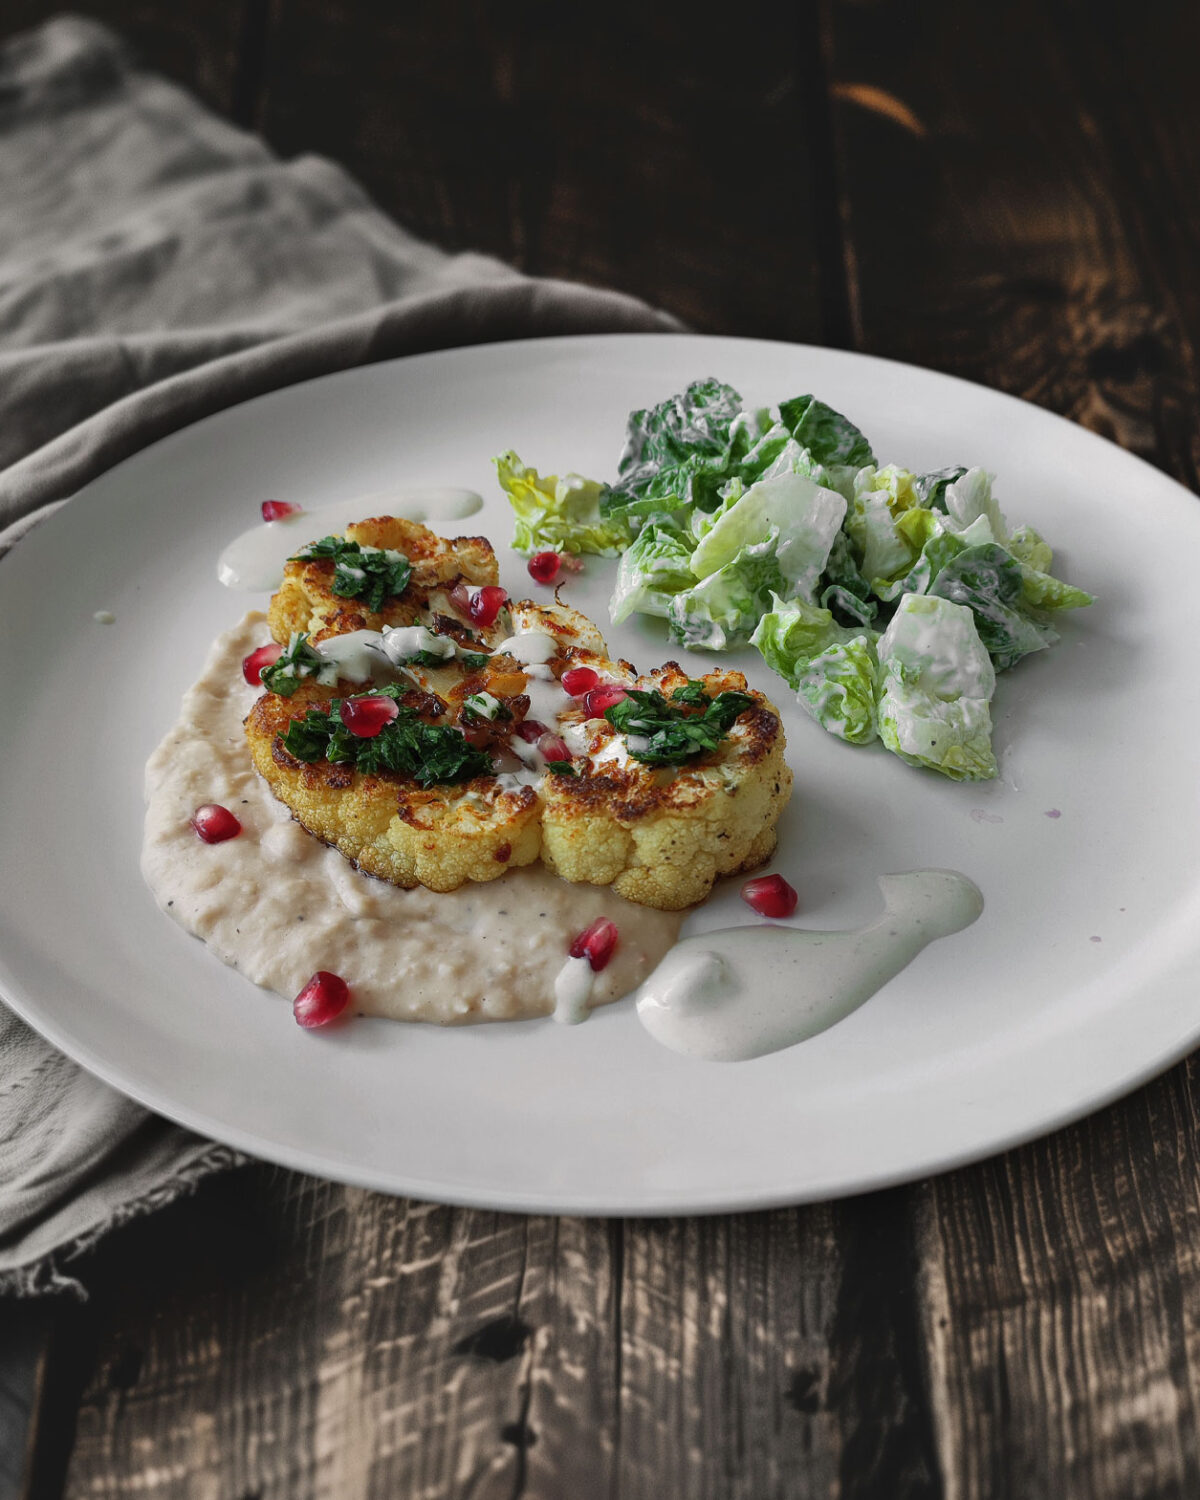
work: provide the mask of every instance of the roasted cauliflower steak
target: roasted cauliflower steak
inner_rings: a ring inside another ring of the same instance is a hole
[[[353,632],[375,647],[370,678],[342,677],[343,665],[302,667],[287,692],[263,691],[244,723],[255,769],[301,825],[363,870],[402,886],[447,891],[541,860],[567,881],[606,886],[633,902],[665,910],[680,910],[706,898],[718,878],[754,868],[770,856],[792,783],[778,710],[738,672],[721,668],[692,679],[674,662],[640,677],[629,662],[614,661],[594,623],[567,605],[510,601],[484,626],[463,608],[463,591],[496,584],[496,557],[484,538],[441,539],[417,523],[382,517],[347,528],[345,537],[407,556],[412,571],[402,592],[369,611],[334,592],[334,567],[327,558],[292,561],[268,614],[271,633],[280,643],[306,641],[315,664],[325,643]],[[393,720],[363,736],[350,729],[358,699],[382,697],[395,707],[373,705]],[[629,695],[651,733],[625,733],[603,705]],[[424,626],[438,651],[403,657],[415,626]],[[420,759],[425,744],[450,767],[442,779]]]

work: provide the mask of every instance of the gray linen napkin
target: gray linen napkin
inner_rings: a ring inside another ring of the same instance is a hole
[[[524,276],[481,254],[448,255],[404,232],[381,214],[341,169],[315,157],[280,163],[260,141],[211,116],[183,91],[135,68],[118,39],[94,23],[63,17],[0,47],[0,527],[0,553],[91,478],[161,435],[250,396],[328,371],[427,349],[533,335],[679,328],[674,320],[625,295]],[[240,1156],[146,1112],[68,1061],[0,1004],[0,1292],[84,1291],[63,1267],[116,1224],[165,1204]]]

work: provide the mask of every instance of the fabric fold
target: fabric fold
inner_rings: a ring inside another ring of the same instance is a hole
[[[0,484],[0,555],[37,523],[114,464],[183,426],[264,392],[373,361],[497,340],[581,333],[676,330],[679,322],[622,293],[526,276],[484,254],[447,254],[391,223],[344,170],[316,156],[281,163],[261,141],[212,116],[184,91],[135,67],[119,38],[95,23],[67,16],[0,47]],[[154,1116],[80,1069],[0,1005],[0,1293],[84,1292],[70,1266],[97,1238],[131,1217],[157,1209],[242,1157]]]

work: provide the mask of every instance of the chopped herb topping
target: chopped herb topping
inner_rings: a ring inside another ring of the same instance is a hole
[[[295,720],[280,738],[285,749],[296,759],[310,764],[323,758],[333,763],[350,763],[365,773],[393,772],[411,777],[422,786],[460,783],[494,771],[491,755],[468,744],[461,732],[449,725],[430,725],[411,708],[399,702],[403,689],[387,688],[360,697],[386,696],[398,701],[399,715],[371,739],[352,735],[340,719],[341,700],[333,699],[325,709],[310,707],[302,720]]]
[[[475,721],[510,721],[513,716],[512,712],[502,701],[485,691],[468,696],[463,702],[463,718]]]
[[[723,692],[699,713],[688,713],[689,701],[678,706],[679,692],[669,703],[659,691],[642,691],[629,689],[625,698],[605,711],[605,719],[626,736],[630,755],[644,764],[655,766],[681,764],[717,747],[740,714],[753,705],[753,697],[741,692]],[[629,736],[637,738],[637,747]]]
[[[570,760],[548,760],[545,767],[552,773],[557,775],[574,777],[579,775],[578,771]]]
[[[701,680],[689,679],[684,687],[676,689],[672,695],[672,702],[702,707],[707,706],[711,700],[708,695]]]
[[[454,658],[423,650],[401,659],[404,663],[429,668],[445,668],[453,662]],[[468,652],[460,652],[457,660],[470,670],[478,670],[487,664],[489,658],[486,653]]]
[[[370,612],[378,612],[386,599],[402,594],[407,585],[412,571],[409,559],[397,551],[363,546],[341,537],[330,535],[305,547],[290,560],[299,561],[326,558],[335,561],[335,571],[331,589],[336,596],[359,600]]]
[[[322,667],[328,665],[327,660],[308,644],[309,638],[303,631],[292,634],[287,647],[274,663],[262,669],[261,682],[271,692],[279,696],[290,697],[296,690],[303,679],[317,676]]]

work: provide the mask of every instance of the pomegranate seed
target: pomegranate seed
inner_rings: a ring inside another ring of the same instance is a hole
[[[606,710],[628,697],[626,689],[616,684],[603,684],[587,691],[584,695],[584,708],[589,718],[599,718],[604,716]]]
[[[559,554],[560,561],[564,570],[576,574],[581,573],[584,569],[584,564],[581,558],[573,554],[564,552]]]
[[[302,507],[294,503],[272,500],[263,502],[261,507],[262,519],[267,522],[275,521],[300,512]]]
[[[560,575],[562,565],[560,555],[551,549],[534,554],[528,561],[527,568],[530,575],[537,583],[550,584]]]
[[[399,707],[391,698],[383,696],[367,696],[347,699],[341,703],[340,716],[346,728],[355,736],[361,738],[374,738],[399,715]]]
[[[560,680],[563,690],[573,697],[581,696],[598,684],[600,679],[598,673],[589,667],[575,667],[564,672]]]
[[[258,648],[243,659],[242,668],[244,679],[250,686],[260,686],[262,670],[276,661],[283,652],[283,645],[272,641]]]
[[[317,971],[294,999],[293,1006],[294,1017],[300,1026],[311,1029],[324,1026],[337,1018],[346,1008],[350,1000],[350,991],[346,982],[333,972]]]
[[[742,899],[761,915],[770,918],[783,918],[791,915],[797,909],[798,895],[795,889],[778,874],[754,878],[745,882],[741,890]]]
[[[587,957],[593,971],[598,972],[606,967],[616,948],[619,934],[617,926],[607,917],[599,917],[588,927],[576,936],[570,947],[570,956],[576,958]]]
[[[468,615],[474,623],[486,627],[494,623],[501,608],[508,600],[507,591],[500,586],[485,586],[471,597],[468,607]]]
[[[498,586],[484,586],[480,588],[472,588],[460,582],[448,592],[448,598],[456,610],[470,619],[473,623],[486,627],[494,623],[501,607],[508,601],[507,591]]]
[[[565,742],[559,735],[549,732],[542,735],[537,742],[537,748],[548,761],[570,761],[570,752]]]
[[[200,839],[209,844],[216,844],[236,837],[242,830],[242,825],[233,813],[219,804],[205,804],[196,808],[191,820],[191,825]]]
[[[514,731],[518,737],[525,741],[532,743],[537,741],[549,732],[546,726],[539,721],[531,720],[526,720],[516,726]]]

